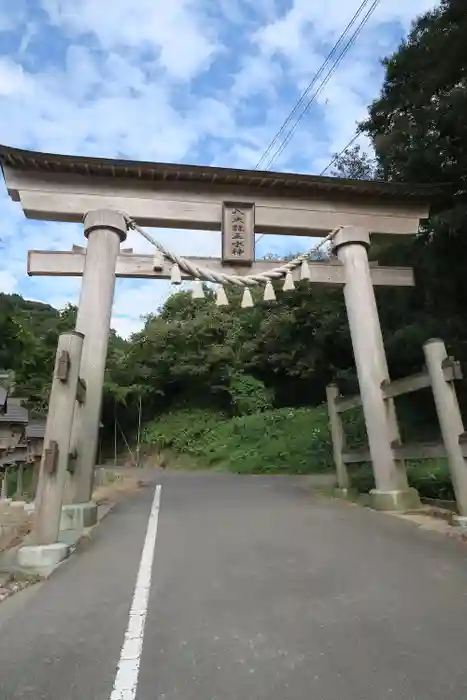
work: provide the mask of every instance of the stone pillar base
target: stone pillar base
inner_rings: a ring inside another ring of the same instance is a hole
[[[401,512],[420,509],[421,505],[419,495],[416,489],[412,488],[408,488],[407,490],[381,491],[375,489],[370,492],[370,507],[376,510],[387,511],[394,511]]]
[[[97,522],[97,505],[92,502],[85,502],[87,503],[74,504],[70,504],[62,506],[62,511],[60,525],[60,531],[75,530],[83,530],[96,524]]]
[[[467,516],[455,515],[453,515],[452,520],[452,525],[461,528],[467,529]]]
[[[18,551],[17,560],[20,567],[39,574],[47,574],[57,566],[62,561],[67,558],[69,551],[68,545],[61,543],[55,543],[47,545],[28,545],[21,547]]]
[[[350,488],[340,488],[338,487],[334,489],[334,495],[336,498],[349,499],[354,499],[358,496],[358,492],[354,489]]]

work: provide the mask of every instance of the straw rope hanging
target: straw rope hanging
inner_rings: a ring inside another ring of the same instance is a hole
[[[158,250],[164,258],[172,262],[171,277],[172,284],[180,284],[182,280],[182,271],[194,279],[193,298],[202,298],[204,294],[201,280],[219,284],[221,287],[217,289],[216,304],[220,306],[228,305],[228,299],[224,287],[228,285],[243,287],[244,291],[241,306],[247,308],[254,305],[250,288],[264,285],[264,300],[269,301],[275,300],[275,292],[272,282],[284,278],[283,291],[289,291],[294,289],[295,285],[292,273],[296,268],[300,267],[300,280],[310,280],[311,275],[308,263],[311,256],[317,252],[336,235],[342,227],[336,228],[329,234],[314,248],[296,257],[292,260],[262,273],[246,275],[236,275],[215,271],[209,268],[195,264],[189,260],[173,253],[142,228],[130,217],[124,213],[123,214],[128,226],[140,234]]]

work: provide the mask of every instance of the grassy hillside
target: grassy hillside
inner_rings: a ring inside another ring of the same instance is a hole
[[[332,455],[327,418],[322,408],[310,409],[283,408],[241,417],[227,418],[222,413],[200,410],[182,410],[163,415],[145,428],[145,441],[161,450],[168,449],[191,456],[204,466],[222,466],[237,473],[280,473],[287,472],[301,474],[332,469]]]
[[[165,414],[146,426],[144,437],[145,442],[161,450],[169,449],[179,453],[190,455],[206,467],[220,465],[234,472],[243,473],[290,473],[303,474],[333,470],[332,449],[326,408],[321,406],[314,408],[284,408],[255,413],[247,416],[229,418],[218,412],[202,410],[180,410]],[[347,429],[351,446],[364,440],[364,428],[360,413],[355,413],[348,420]]]
[[[285,408],[272,410],[241,417],[229,418],[220,412],[188,409],[175,411],[163,415],[146,426],[144,437],[145,444],[161,451],[167,450],[183,455],[188,455],[200,468],[221,467],[236,473],[304,474],[334,471],[331,440],[326,409],[321,406],[314,408]],[[410,484],[419,490],[421,496],[431,498],[454,499],[452,486],[446,460],[425,460],[406,464]],[[366,440],[362,414],[358,410],[346,414],[346,437],[350,448],[359,446]],[[375,487],[371,467],[367,464],[351,468],[352,485],[364,493]]]

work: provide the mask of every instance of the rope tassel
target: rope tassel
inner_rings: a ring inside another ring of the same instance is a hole
[[[216,295],[216,306],[220,307],[221,306],[228,306],[229,304],[228,298],[226,294],[225,290],[223,286],[219,286],[217,290]]]
[[[284,284],[283,287],[283,291],[291,291],[295,289],[295,286],[291,270],[286,273]]]
[[[310,280],[311,277],[310,270],[307,260],[303,260],[301,264],[300,275],[300,279],[303,280]]]
[[[204,299],[205,297],[204,291],[201,280],[196,279],[193,284],[192,293],[192,298],[195,299]]]
[[[245,287],[241,303],[241,308],[250,308],[254,306],[254,304],[250,289],[247,287]]]
[[[171,279],[170,277],[171,284],[176,285],[180,285],[182,281],[180,269],[178,264],[174,263],[171,269]]]
[[[266,301],[274,301],[276,300],[276,296],[274,288],[271,281],[269,280],[268,280],[265,286],[263,300]]]

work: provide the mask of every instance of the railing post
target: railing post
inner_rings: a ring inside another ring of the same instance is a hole
[[[55,543],[58,538],[64,487],[68,465],[71,433],[74,415],[81,357],[84,335],[75,331],[62,334],[59,338],[49,404],[36,504],[36,514],[32,534],[32,540],[35,545],[47,545]]]
[[[3,471],[3,475],[1,484],[0,495],[0,499],[5,501],[8,497],[8,470],[6,466]]]
[[[459,440],[464,431],[464,427],[455,389],[453,382],[446,381],[443,370],[443,363],[448,357],[444,341],[437,339],[430,339],[423,346],[428,371],[430,375],[432,389],[442,436],[445,447],[459,514],[458,520],[459,524],[467,525],[467,465],[463,455],[462,447]]]
[[[21,463],[18,466],[17,473],[16,492],[15,494],[17,498],[22,498],[23,496],[23,485],[24,481],[23,477],[24,473],[24,465],[25,464]]]
[[[345,447],[345,435],[341,417],[336,408],[336,400],[339,395],[338,387],[334,384],[326,386],[326,391],[329,421],[332,440],[334,462],[336,469],[338,494],[346,498],[349,494],[350,484],[346,466],[343,458],[343,454]]]

